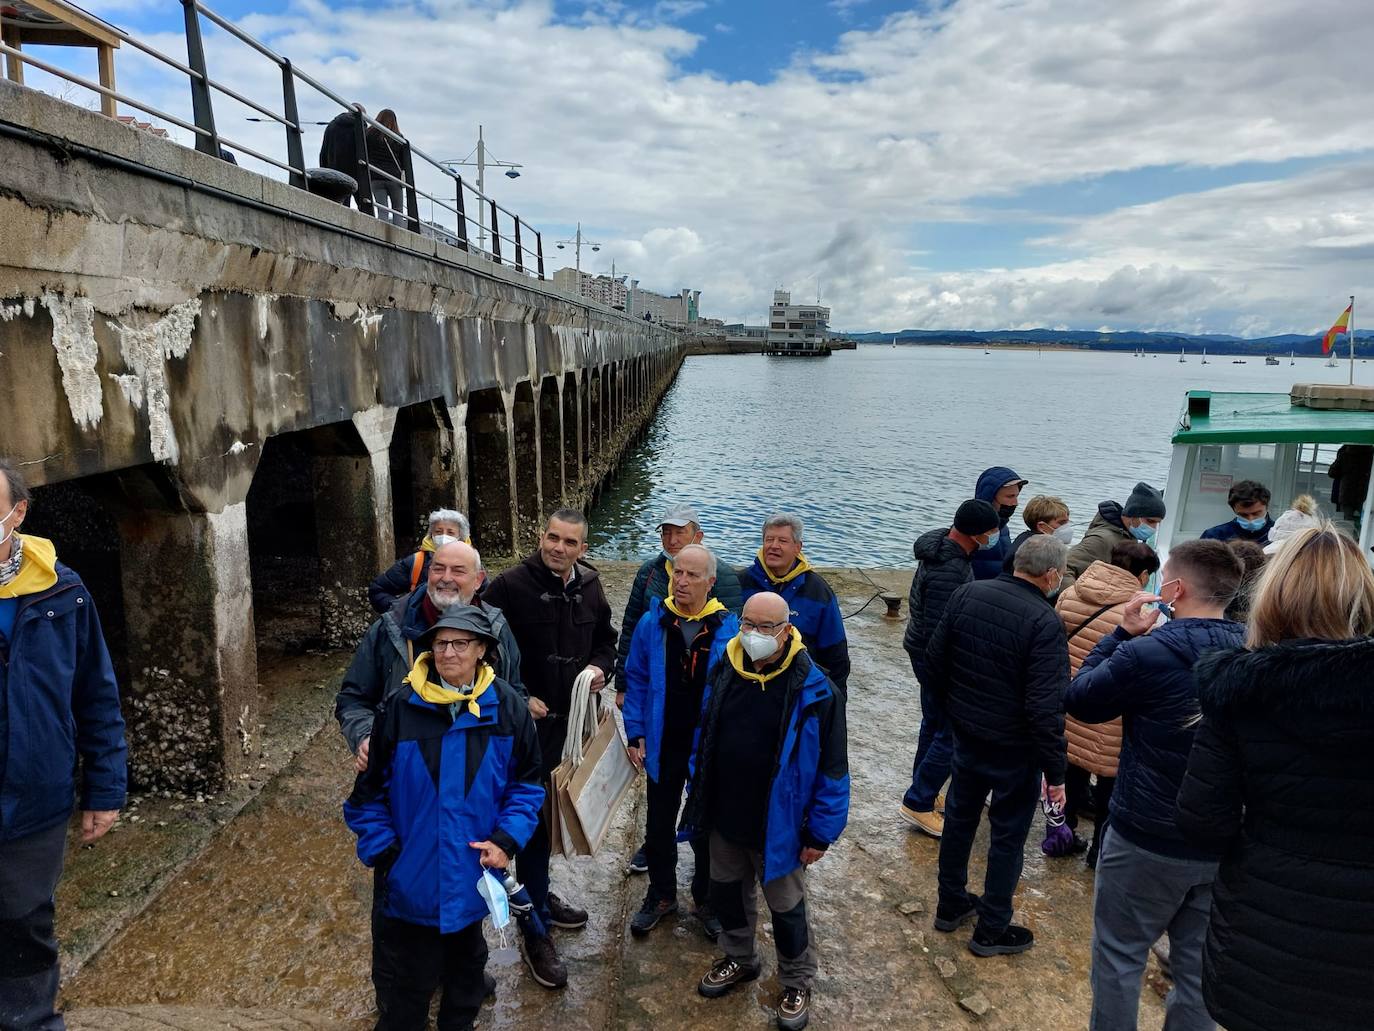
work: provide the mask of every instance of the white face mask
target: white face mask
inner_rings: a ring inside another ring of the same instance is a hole
[[[740,634],[742,647],[751,659],[756,662],[769,657],[778,650],[778,641],[775,636],[756,631],[745,631]]]
[[[17,524],[9,528],[0,539],[0,547],[2,547],[8,542],[15,532],[17,528]],[[2,526],[4,521],[10,518],[17,509],[17,502],[6,515],[0,518],[0,526]]]
[[[436,548],[452,543],[458,542],[460,538],[446,534],[437,534],[432,539]]]
[[[1071,544],[1073,539],[1073,532],[1071,524],[1066,523],[1052,530],[1052,536],[1066,545]]]

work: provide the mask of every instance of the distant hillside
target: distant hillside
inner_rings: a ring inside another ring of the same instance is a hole
[[[1199,335],[1172,333],[1067,331],[1043,329],[984,331],[948,330],[903,330],[895,334],[898,344],[940,346],[1054,346],[1109,351],[1133,351],[1142,347],[1148,352],[1178,352],[1181,348],[1196,353],[1205,347],[1209,353],[1247,355],[1285,354],[1292,351],[1300,355],[1321,355],[1321,335],[1287,334],[1251,339],[1222,335]],[[1374,330],[1356,330],[1356,356],[1374,357]],[[844,334],[861,343],[890,344],[894,336],[890,331]],[[1336,348],[1343,354],[1348,354],[1348,343],[1341,337]]]

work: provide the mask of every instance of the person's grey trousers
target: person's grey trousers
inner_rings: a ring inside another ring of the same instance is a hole
[[[4,1031],[64,1031],[64,1020],[55,1010],[59,981],[58,949],[55,935],[53,895],[63,867],[67,828],[66,822],[20,839],[0,842],[0,1028]]]
[[[1202,949],[1208,926],[1213,882],[1218,862],[1172,858],[1135,846],[1109,824],[1105,833],[1096,873],[1091,981],[1093,996],[1090,1031],[1135,1031],[1143,976],[1151,946],[1166,932],[1170,943],[1170,965],[1174,986],[1167,997],[1164,1031],[1215,1031],[1216,1026],[1205,1006],[1202,993]]]
[[[711,880],[710,905],[723,926],[718,941],[726,956],[748,966],[758,967],[760,960],[755,945],[757,918],[756,883],[763,877],[763,854],[729,842],[718,833],[712,831],[709,839]],[[783,987],[809,988],[817,972],[817,966],[810,938],[805,896],[805,867],[799,867],[790,873],[763,884],[763,894],[770,911],[778,962],[779,980]]]

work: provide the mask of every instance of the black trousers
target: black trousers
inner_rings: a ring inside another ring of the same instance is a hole
[[[678,849],[676,834],[679,813],[688,776],[689,753],[684,749],[664,750],[659,753],[659,780],[648,779],[645,850],[648,863],[651,892],[658,899],[677,899],[677,867]],[[691,841],[695,859],[691,888],[693,900],[699,906],[708,900],[710,884],[710,862],[708,840],[703,834]]]
[[[16,840],[0,842],[0,1028],[28,1031],[61,1031],[66,1024],[55,1009],[59,980],[58,945],[55,937],[53,896],[63,865],[67,827],[65,821],[49,829]]]
[[[374,906],[372,921],[373,950],[372,974],[379,1017],[375,1031],[426,1031],[434,991],[442,990],[437,1022],[437,1031],[466,1031],[472,1027],[486,994],[484,975],[488,952],[480,920],[455,933],[441,934],[437,928],[414,924],[385,916]]]
[[[978,929],[992,938],[1001,934],[1013,919],[1012,899],[1022,870],[1026,838],[1039,804],[1040,772],[1035,761],[1013,750],[979,747],[955,734],[951,782],[946,799],[943,834],[940,842],[938,879],[940,904],[957,910],[967,904],[968,863],[986,797],[990,792],[993,798],[988,808],[990,839]]]
[[[551,915],[548,908],[550,885],[549,868],[552,850],[544,809],[541,805],[538,823],[530,838],[515,860],[516,874],[528,892],[542,928],[551,927]],[[547,793],[551,789],[549,777],[561,762],[568,725],[566,716],[551,715],[535,722],[542,758],[543,787]],[[521,922],[521,933],[528,935],[533,933],[528,922]]]

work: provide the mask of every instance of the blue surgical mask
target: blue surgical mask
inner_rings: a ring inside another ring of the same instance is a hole
[[[1235,521],[1242,529],[1253,532],[1262,530],[1265,526],[1267,522],[1267,517],[1261,517],[1257,519],[1247,519],[1240,516],[1236,516]]]
[[[1150,543],[1154,539],[1156,532],[1155,528],[1146,523],[1143,523],[1130,528],[1131,535],[1136,539],[1146,543]]]
[[[986,541],[979,542],[979,550],[988,550],[994,548],[998,545],[1000,538],[1000,530],[990,534]]]

